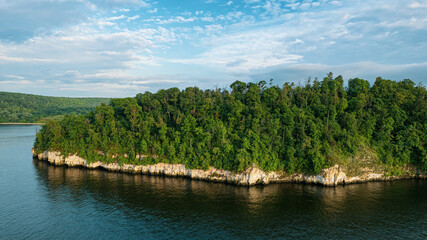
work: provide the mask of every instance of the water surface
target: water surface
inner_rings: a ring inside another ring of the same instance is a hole
[[[318,186],[295,184],[274,184],[266,186],[243,187],[178,178],[113,173],[100,170],[93,170],[52,166],[46,163],[32,159],[31,149],[38,126],[1,126],[0,127],[0,239],[168,239],[172,238],[185,239],[243,239],[302,238],[327,239],[334,238],[427,239],[427,181],[417,180],[403,180],[391,182],[377,182],[329,188]]]

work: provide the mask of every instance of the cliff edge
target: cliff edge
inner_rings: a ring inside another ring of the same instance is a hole
[[[338,165],[322,170],[319,175],[287,174],[284,172],[266,172],[255,166],[249,168],[242,172],[238,173],[211,167],[207,170],[195,169],[187,169],[184,164],[174,164],[160,163],[145,166],[141,165],[110,163],[97,162],[89,163],[84,159],[76,155],[65,157],[59,152],[51,151],[45,151],[39,154],[33,149],[33,157],[39,160],[43,160],[55,165],[64,165],[72,167],[78,166],[91,169],[100,168],[110,171],[140,174],[174,176],[178,176],[201,180],[216,182],[221,182],[247,186],[262,184],[290,182],[294,182],[312,184],[317,184],[325,186],[335,186],[339,185],[372,181],[383,181],[410,178],[416,178],[427,179],[427,174],[415,172],[405,174],[401,176],[387,176],[383,173],[379,173],[370,171],[366,171],[357,176],[347,176],[346,172],[344,167]]]

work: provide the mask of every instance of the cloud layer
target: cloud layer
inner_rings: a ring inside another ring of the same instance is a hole
[[[224,87],[237,79],[245,81],[256,81],[274,78],[276,83],[280,84],[286,81],[303,81],[309,77],[323,77],[330,71],[348,78],[362,77],[372,81],[378,76],[399,80],[406,78],[426,84],[427,62],[427,0],[407,1],[399,0],[383,1],[289,0],[197,1],[190,1],[183,3],[162,3],[151,1],[129,0],[101,1],[93,0],[56,0],[10,1],[0,0],[0,90],[60,96],[132,96],[139,92],[150,91],[177,86],[181,88],[197,85],[203,88]]]

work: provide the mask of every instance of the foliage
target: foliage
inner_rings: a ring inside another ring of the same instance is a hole
[[[110,100],[106,98],[78,98],[56,97],[50,97],[27,94],[4,92],[0,92],[0,123],[19,122],[19,123],[32,122],[43,122],[49,119],[58,120],[64,115],[68,114],[72,115],[85,114],[95,109],[95,107],[102,103],[106,103]]]
[[[108,105],[103,104],[84,116],[68,116],[59,121],[51,121],[38,133],[35,146],[39,151],[54,149],[69,153],[76,153],[88,159],[93,159],[101,152],[107,161],[130,162],[138,164],[149,164],[160,162],[185,164],[191,168],[206,168],[210,166],[235,171],[243,171],[254,164],[267,171],[276,170],[317,173],[324,168],[357,155],[361,148],[378,155],[378,159],[388,166],[395,167],[411,163],[427,169],[426,139],[427,125],[426,87],[415,85],[410,79],[399,82],[377,78],[373,85],[362,79],[350,79],[346,88],[341,75],[335,78],[330,74],[321,81],[309,81],[302,87],[287,82],[282,86],[266,86],[266,82],[252,83],[235,82],[227,89],[203,90],[193,86],[181,91],[176,88],[138,94],[135,98],[113,99]],[[148,156],[139,160],[136,155]]]

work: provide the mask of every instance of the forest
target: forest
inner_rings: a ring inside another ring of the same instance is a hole
[[[106,98],[78,98],[56,97],[51,97],[27,94],[7,92],[0,92],[0,123],[24,123],[45,122],[50,119],[59,119],[66,115],[74,115],[85,114],[93,110],[102,103],[108,103],[110,99]]]
[[[134,98],[111,99],[109,104],[102,104],[92,111],[84,115],[67,116],[58,121],[50,121],[38,132],[34,145],[36,151],[58,150],[67,155],[76,153],[89,161],[113,162],[138,164],[169,163],[183,163],[189,168],[207,169],[211,166],[232,171],[242,171],[254,165],[266,171],[276,171],[318,173],[324,168],[353,159],[363,151],[390,167],[414,166],[427,171],[426,135],[427,131],[427,115],[426,88],[407,79],[400,81],[387,80],[379,77],[373,83],[359,78],[350,79],[346,85],[342,76],[334,77],[331,73],[322,79],[308,80],[303,84],[286,83],[282,86],[274,85],[272,80],[255,83],[236,81],[227,89],[211,89],[203,90],[196,87],[163,89],[154,93],[148,92],[137,94]]]

